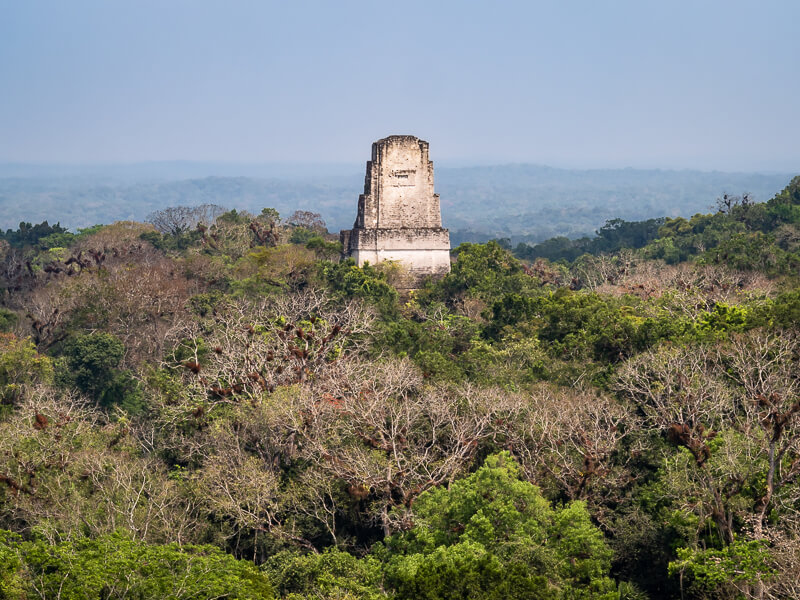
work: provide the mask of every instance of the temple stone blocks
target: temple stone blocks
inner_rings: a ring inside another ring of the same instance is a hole
[[[358,201],[358,213],[352,230],[343,230],[340,235],[345,256],[352,257],[360,267],[366,262],[373,264],[388,260],[398,261],[410,270],[412,282],[426,276],[445,275],[450,269],[450,246],[448,229],[442,228],[439,197],[434,191],[433,164],[429,159],[429,144],[413,136],[391,136],[373,143],[371,160],[367,162],[364,190]]]

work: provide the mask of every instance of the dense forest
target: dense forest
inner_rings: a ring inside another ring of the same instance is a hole
[[[800,593],[800,176],[766,203],[744,196],[722,196],[713,213],[640,221],[610,220],[592,237],[513,245],[509,240],[462,244],[453,251],[452,273],[412,291],[399,289],[407,274],[398,263],[359,267],[347,260],[319,214],[299,210],[283,219],[274,207],[248,213],[210,204],[155,210],[144,222],[124,221],[70,231],[57,224],[24,222],[0,235],[0,599],[63,598],[507,599],[790,599]]]

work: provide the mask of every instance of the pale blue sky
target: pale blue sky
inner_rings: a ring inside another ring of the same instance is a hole
[[[570,167],[642,167],[800,171],[800,0],[570,1],[543,2],[405,1],[401,2],[186,0],[0,0],[0,161],[103,162],[165,160],[364,162],[372,140],[394,133],[415,134],[431,142],[431,156],[438,163],[531,162]]]

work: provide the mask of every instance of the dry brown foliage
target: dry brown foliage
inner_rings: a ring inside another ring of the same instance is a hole
[[[267,298],[256,302],[244,301],[230,303],[216,311],[212,323],[188,321],[172,329],[168,337],[181,348],[181,352],[189,357],[176,362],[165,361],[164,366],[183,371],[185,383],[197,397],[210,396],[212,401],[233,401],[238,398],[256,398],[281,386],[304,381],[313,375],[318,376],[336,362],[357,355],[367,346],[366,335],[374,319],[373,313],[357,301],[336,305],[325,292],[310,288],[301,292]]]
[[[620,370],[616,385],[618,390],[631,398],[645,415],[646,424],[657,431],[662,431],[670,442],[689,451],[693,459],[684,472],[678,460],[669,462],[676,470],[672,485],[683,507],[715,522],[723,540],[733,541],[736,519],[750,522],[755,539],[762,539],[771,513],[776,510],[787,522],[796,522],[796,504],[800,499],[800,403],[797,396],[800,378],[800,344],[794,334],[752,330],[718,346],[672,347],[666,345],[631,359]],[[743,506],[740,495],[746,486],[754,486],[757,501],[751,506]],[[720,435],[720,444],[711,442]]]
[[[75,536],[107,534],[123,528],[136,539],[161,542],[169,541],[188,542],[196,540],[193,533],[203,525],[192,520],[184,498],[173,481],[169,480],[159,460],[135,454],[125,423],[108,423],[104,416],[77,395],[40,386],[30,389],[13,414],[0,424],[0,519],[3,527],[25,532],[32,528],[52,541]]]
[[[609,396],[590,390],[562,388],[543,383],[532,389],[530,394],[513,397],[513,411],[508,416],[508,421],[503,423],[507,447],[518,458],[529,480],[541,486],[556,496],[565,496],[573,500],[586,500],[592,507],[594,516],[603,522],[608,515],[608,504],[620,502],[626,486],[632,482],[634,476],[628,465],[641,450],[641,444],[635,438],[641,426],[640,420],[630,407]]]
[[[690,263],[681,263],[677,265],[667,265],[661,261],[636,259],[632,258],[625,262],[625,268],[614,272],[614,276],[599,282],[593,289],[599,293],[618,295],[631,294],[645,299],[660,298],[666,294],[670,294],[678,305],[685,305],[689,315],[701,310],[707,310],[712,303],[721,302],[736,304],[754,296],[767,296],[777,291],[776,283],[760,273],[752,271],[735,271],[720,265],[697,265]],[[606,262],[610,262],[610,258],[606,256]]]
[[[153,228],[135,223],[121,222],[106,227],[79,243],[60,267],[38,274],[35,287],[14,295],[11,305],[27,314],[30,334],[41,349],[46,349],[64,338],[67,324],[80,327],[87,331],[106,330],[120,338],[125,345],[124,367],[134,368],[146,360],[154,360],[162,355],[167,332],[192,317],[185,311],[188,299],[200,291],[199,283],[186,277],[177,263],[138,238],[139,234]]]
[[[304,457],[315,464],[323,475],[344,481],[352,498],[366,502],[368,515],[388,534],[407,525],[407,511],[390,512],[394,508],[410,508],[416,496],[431,487],[450,482],[469,466],[479,448],[495,435],[494,421],[505,409],[494,391],[465,386],[453,389],[423,386],[420,372],[405,360],[388,362],[344,364],[326,381],[326,385],[311,387],[309,396],[303,396],[302,422],[298,424],[297,437],[303,440]]]

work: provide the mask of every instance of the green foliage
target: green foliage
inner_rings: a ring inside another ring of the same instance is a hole
[[[770,225],[774,225],[780,223],[800,223],[800,176],[796,176],[792,180],[786,188],[785,188],[772,199],[766,203],[766,210]]]
[[[784,275],[796,273],[800,265],[800,256],[785,251],[776,244],[774,237],[758,232],[736,234],[723,241],[716,247],[709,250],[702,255],[701,262],[712,264],[723,264],[733,269],[758,271],[770,275]]]
[[[457,260],[452,266],[452,271],[435,286],[434,295],[441,299],[458,297],[464,295],[486,301],[490,301],[505,294],[526,292],[535,288],[539,282],[526,274],[518,260],[513,257],[509,251],[503,248],[495,241],[484,244],[463,243],[454,251],[457,255]]]
[[[8,332],[17,324],[18,320],[17,314],[7,309],[0,307],[0,333],[4,333]]]
[[[719,212],[714,214],[696,214],[688,221],[682,217],[666,220],[664,225],[659,229],[659,238],[654,240],[643,249],[644,255],[649,258],[662,259],[669,265],[688,260],[705,250],[714,248],[731,237],[746,230],[746,224],[726,214]]]
[[[597,237],[589,253],[606,252],[616,252],[624,248],[640,248],[644,246],[650,241],[658,236],[660,227],[665,221],[664,217],[636,222],[631,222],[620,219],[610,219],[597,232]]]
[[[69,372],[62,375],[70,379],[78,389],[98,399],[102,393],[111,384],[116,369],[119,365],[124,355],[124,347],[121,341],[111,334],[99,332],[84,335],[80,335],[70,340],[65,344],[63,352]]]
[[[262,221],[269,223],[279,223],[281,219],[279,211],[274,208],[268,207],[263,207],[261,211],[257,218]]]
[[[687,247],[685,244],[677,245],[674,237],[664,237],[654,241],[646,247],[644,253],[647,258],[664,260],[666,264],[676,264],[686,260],[693,254],[693,247]]]
[[[274,597],[269,580],[250,563],[237,560],[212,546],[178,545],[151,545],[136,541],[124,534],[117,533],[94,539],[81,539],[51,544],[44,540],[24,541],[0,532],[0,557],[7,557],[0,565],[0,590],[8,598],[22,597],[26,594],[75,600],[138,598],[157,598],[172,600],[196,598],[234,598],[244,600],[270,599]]]
[[[636,315],[636,299],[617,299],[593,293],[573,292],[566,288],[560,288],[554,292],[533,298],[516,295],[508,295],[493,304],[491,320],[485,329],[485,335],[496,340],[502,335],[507,335],[516,329],[528,335],[534,334],[556,354],[578,357],[587,356],[603,361],[616,362],[661,340],[681,336],[686,330],[688,325],[669,315],[644,317]]]
[[[223,224],[236,225],[247,225],[251,220],[251,216],[245,212],[239,212],[235,209],[223,213],[216,217],[215,223],[219,225]]]
[[[342,246],[341,242],[335,241],[327,241],[322,237],[318,235],[315,235],[309,238],[305,244],[307,249],[314,251],[318,259],[327,260],[333,260],[339,256],[342,252]],[[289,241],[293,241],[291,237]]]
[[[67,248],[73,246],[79,241],[96,233],[106,227],[100,223],[90,227],[78,229],[78,233],[74,234],[60,227],[59,225],[53,226],[53,232],[38,238],[35,242],[29,245],[35,245],[38,249],[45,250],[51,250]]]
[[[732,583],[744,583],[755,584],[776,574],[771,565],[771,558],[767,541],[763,540],[737,540],[721,549],[699,549],[677,548],[677,559],[669,564],[669,575],[681,573],[692,578],[695,587],[705,592],[710,592],[727,587]]]
[[[48,357],[38,354],[34,345],[29,339],[21,339],[11,334],[0,334],[0,416],[2,412],[2,405],[13,403],[20,395],[24,386],[42,383],[48,383],[52,380],[54,371],[52,362]]]
[[[317,268],[312,252],[301,246],[289,244],[284,244],[273,247],[259,247],[250,252],[237,264],[240,274],[239,278],[231,282],[231,294],[255,297],[268,294],[284,292],[288,289],[297,289],[307,285],[314,276]]]
[[[780,227],[790,227],[800,223],[800,176],[794,178],[786,188],[767,203],[754,203],[747,194],[740,197],[727,195],[718,200],[718,212],[711,214],[696,214],[690,219],[681,217],[632,222],[616,219],[607,221],[594,238],[583,238],[572,240],[562,237],[552,238],[534,246],[519,245],[514,252],[519,258],[532,259],[541,257],[553,260],[575,261],[583,254],[595,255],[616,252],[623,248],[643,248],[644,257],[663,260],[670,265],[700,256],[703,263],[723,264],[736,269],[760,271],[771,276],[796,274],[800,265],[800,257],[795,251],[798,247],[784,248],[775,241],[775,232]]]
[[[368,556],[363,559],[359,559],[345,552],[330,547],[324,552],[317,554],[300,554],[284,551],[270,557],[263,569],[269,576],[278,595],[287,600],[301,600],[305,598],[326,599],[376,600],[388,597],[382,590],[382,572],[380,562],[373,557]]]
[[[397,355],[410,357],[421,369],[425,377],[436,380],[459,381],[467,380],[486,385],[494,385],[514,389],[520,384],[540,380],[546,376],[549,360],[544,349],[532,331],[523,327],[508,327],[504,329],[505,338],[489,341],[480,337],[481,329],[478,323],[462,315],[453,314],[435,303],[428,310],[437,315],[421,320],[401,317],[381,323],[375,338],[375,345],[381,349],[389,348]],[[493,329],[493,324],[489,323],[487,329]]]
[[[693,232],[693,226],[683,217],[678,217],[676,218],[666,218],[663,225],[658,232],[659,237],[664,238],[670,238],[688,234]]]
[[[518,258],[526,260],[534,260],[537,258],[544,258],[553,261],[573,261],[586,252],[587,247],[590,247],[592,239],[587,237],[572,240],[564,236],[558,236],[533,245],[521,243],[516,246],[513,251],[514,255]]]
[[[369,264],[359,268],[351,258],[338,263],[325,262],[321,263],[319,269],[321,277],[333,291],[343,298],[361,298],[375,305],[385,314],[396,314],[398,295],[397,291],[387,283],[385,274]]]
[[[176,233],[168,233],[162,234],[157,231],[150,231],[140,234],[140,239],[149,243],[159,250],[166,251],[182,251],[198,244],[202,238],[202,233],[196,230],[180,231]]]
[[[564,260],[573,261],[583,254],[593,254],[617,252],[624,248],[642,248],[660,235],[663,228],[659,229],[665,222],[664,217],[642,221],[629,222],[622,219],[609,219],[596,233],[596,237],[592,238],[584,237],[574,241],[562,236],[549,239],[533,246],[520,243],[513,252],[517,257],[528,260],[539,258],[545,258],[552,261]]]
[[[306,245],[312,240],[320,236],[312,230],[305,228],[307,227],[298,226],[293,229],[288,241],[295,244]]]
[[[19,543],[21,537],[11,532],[0,529],[0,600],[23,600],[27,597],[25,581],[23,575],[23,562],[15,551],[14,545]]]
[[[517,390],[521,385],[550,378],[553,362],[537,338],[515,333],[504,338],[500,344],[489,344],[481,340],[474,340],[469,349],[460,358],[458,363],[463,364],[467,377],[478,384],[499,386],[506,389]]]
[[[74,243],[76,236],[73,234],[68,232],[66,233],[58,233],[49,235],[38,240],[38,246],[44,249],[50,250],[58,248],[65,248],[70,246]]]
[[[467,540],[448,547],[441,546],[424,555],[416,554],[393,566],[389,572],[389,583],[397,587],[397,598],[418,598],[427,600],[473,598],[477,600],[526,599],[545,599],[566,598],[570,596],[559,596],[555,590],[548,589],[546,576],[531,574],[523,564],[505,564],[483,545]]]
[[[712,310],[705,313],[700,317],[698,324],[698,331],[705,333],[718,333],[739,332],[744,330],[750,322],[750,312],[746,307],[742,306],[729,305],[724,303],[716,303]]]
[[[75,236],[76,241],[86,237],[92,236],[107,227],[107,226],[101,223],[100,223],[84,228],[77,228],[77,232],[78,232]]]
[[[441,305],[435,304],[428,308],[429,318],[415,319],[400,317],[388,320],[381,324],[375,339],[379,348],[390,348],[400,356],[410,356],[420,367],[426,376],[450,380],[459,380],[464,378],[466,365],[461,360],[465,352],[469,351],[477,338],[478,326],[471,320],[463,316],[453,314]]]
[[[136,416],[143,414],[147,405],[144,393],[138,382],[130,371],[126,370],[120,370],[114,374],[107,387],[103,390],[99,399],[99,404],[104,407],[118,406],[131,415]]]
[[[42,239],[50,236],[67,234],[67,236],[71,235],[66,228],[62,227],[57,223],[51,226],[46,220],[38,224],[34,225],[28,222],[20,222],[17,230],[13,230],[9,229],[4,233],[0,230],[0,240],[6,240],[13,247],[22,248],[28,246],[37,246]]]
[[[468,477],[452,483],[449,488],[436,488],[421,495],[414,504],[415,527],[390,538],[375,551],[386,563],[386,582],[396,589],[398,598],[455,599],[460,598],[546,598],[551,599],[616,598],[615,586],[608,576],[611,555],[599,530],[592,525],[585,506],[578,502],[554,508],[543,498],[536,487],[520,479],[519,468],[506,452],[487,458],[484,466]]]
[[[118,338],[109,333],[97,332],[72,338],[65,343],[63,350],[64,361],[57,375],[57,380],[63,385],[73,385],[81,391],[91,397],[100,405],[106,407],[118,405],[134,413],[139,413],[143,408],[143,400],[137,383],[130,373],[118,369],[124,354],[124,346]]]
[[[788,329],[800,326],[800,289],[796,289],[779,294],[772,304],[761,311],[766,313],[764,316],[765,320],[770,319],[777,326]]]
[[[630,582],[623,582],[618,583],[618,600],[648,600],[649,596],[635,584]]]
[[[195,295],[190,298],[190,303],[193,312],[202,317],[206,317],[213,313],[223,300],[225,295],[219,290],[212,290],[212,291]]]
[[[508,294],[493,304],[491,308],[491,319],[489,323],[484,329],[484,335],[495,340],[500,338],[502,333],[508,330],[528,321],[538,314],[538,310],[541,305],[540,300],[516,294]]]

